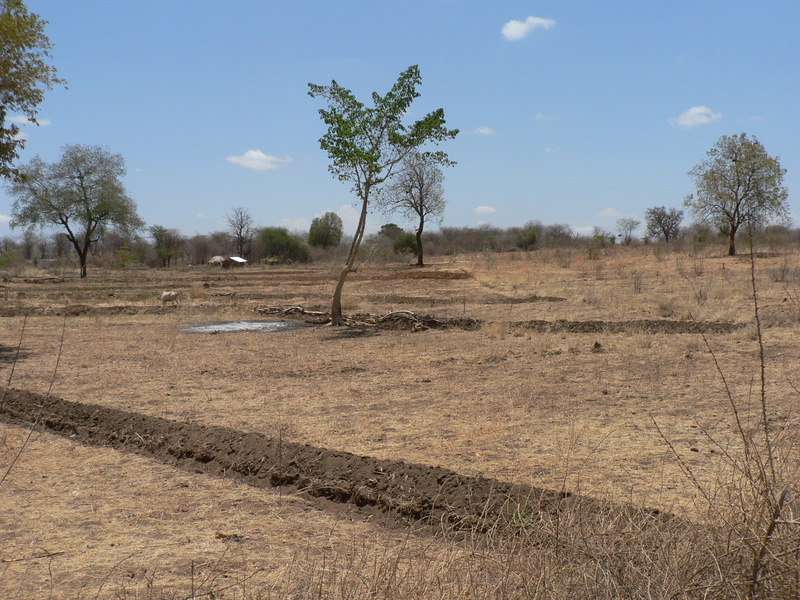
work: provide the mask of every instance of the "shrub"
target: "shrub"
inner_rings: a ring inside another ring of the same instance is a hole
[[[403,233],[395,237],[393,244],[393,249],[396,254],[416,254],[418,251],[417,243],[415,235],[410,233]]]
[[[541,229],[541,224],[528,223],[518,232],[516,239],[516,244],[519,249],[524,250],[530,250],[536,247],[539,239],[539,233]]]
[[[13,248],[8,248],[0,254],[0,268],[7,268],[13,266],[21,260],[21,256],[17,250]]]
[[[276,258],[283,261],[289,261],[305,263],[310,262],[310,251],[308,246],[299,238],[290,234],[286,228],[274,227],[263,229],[260,235],[260,239],[263,252],[266,256]]]

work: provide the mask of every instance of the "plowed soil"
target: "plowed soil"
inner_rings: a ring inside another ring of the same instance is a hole
[[[354,505],[369,521],[386,526],[438,531],[454,529],[481,532],[511,527],[515,515],[558,511],[577,501],[568,494],[485,478],[464,476],[444,468],[361,456],[224,428],[179,422],[93,405],[82,404],[6,388],[0,402],[0,420],[25,427],[38,427],[86,445],[108,447],[135,453],[197,473],[234,478],[256,487],[282,488],[286,492],[303,494],[311,498]]]

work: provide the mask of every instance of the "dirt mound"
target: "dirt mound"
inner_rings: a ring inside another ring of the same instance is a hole
[[[93,405],[77,403],[8,388],[0,399],[0,420],[29,427],[34,422],[48,431],[87,445],[107,446],[143,455],[194,472],[238,479],[257,487],[277,487],[302,494],[326,505],[347,503],[353,511],[385,525],[483,532],[500,527],[513,527],[542,515],[580,506],[583,512],[602,514],[608,510],[595,502],[566,494],[479,477],[468,477],[443,468],[359,456],[220,427],[170,421],[165,419]],[[631,511],[647,522],[660,523],[669,518],[655,512]]]
[[[471,277],[470,273],[462,269],[456,270],[428,270],[417,268],[411,270],[406,270],[393,273],[383,278],[386,280],[419,280],[424,279],[447,280],[458,280],[467,279]]]
[[[579,321],[559,320],[553,321],[537,320],[518,322],[513,325],[540,332],[598,333],[627,333],[632,332],[645,333],[683,334],[700,333],[730,333],[742,328],[743,324],[720,322],[705,322],[662,320],[646,320],[618,321]]]
[[[499,296],[493,296],[486,300],[486,304],[500,304],[513,305],[533,303],[564,302],[567,298],[548,296],[541,296],[534,294],[534,295],[518,297]]]

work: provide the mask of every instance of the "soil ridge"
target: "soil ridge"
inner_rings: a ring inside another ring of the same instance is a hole
[[[193,472],[237,479],[255,487],[275,488],[300,494],[324,508],[331,508],[330,502],[384,526],[483,533],[493,530],[524,527],[544,517],[544,512],[553,515],[571,508],[599,518],[611,511],[625,511],[640,524],[663,525],[673,519],[659,512],[607,506],[593,500],[559,492],[482,477],[466,476],[445,468],[368,457],[291,442],[257,433],[240,431],[223,427],[173,421],[158,417],[91,404],[84,404],[7,387],[0,397],[0,420],[27,427],[36,426],[86,445],[111,447],[145,456]]]

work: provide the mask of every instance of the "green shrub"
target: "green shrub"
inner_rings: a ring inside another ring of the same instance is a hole
[[[417,254],[418,250],[416,236],[410,233],[403,233],[394,238],[393,249],[396,254]]]
[[[518,233],[516,241],[517,247],[522,250],[530,250],[535,248],[538,242],[538,231],[533,228],[525,228]]]
[[[276,227],[271,227],[262,230],[260,237],[263,252],[265,256],[275,258],[282,261],[288,261],[304,263],[310,262],[310,248],[299,238],[290,234],[286,228]]]
[[[17,250],[10,248],[0,254],[0,268],[7,268],[13,266],[21,260],[21,257]]]

